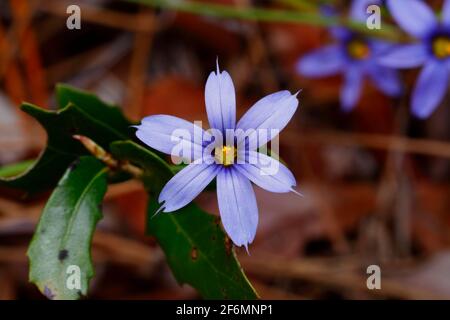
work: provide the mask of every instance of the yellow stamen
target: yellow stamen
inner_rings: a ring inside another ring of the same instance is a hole
[[[444,58],[450,57],[450,38],[440,36],[442,37],[437,37],[433,42],[433,53],[434,53],[436,57],[443,59]]]
[[[236,149],[233,147],[228,146],[225,146],[221,147],[216,147],[215,150],[215,158],[217,162],[225,166],[228,166],[233,164],[236,157]]]
[[[359,60],[363,60],[369,57],[371,52],[370,53],[370,49],[368,45],[362,41],[358,40],[354,40],[350,42],[349,42],[347,46],[348,54],[353,58]]]

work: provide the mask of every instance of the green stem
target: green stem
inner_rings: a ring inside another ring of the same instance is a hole
[[[345,26],[355,31],[374,36],[391,39],[398,39],[399,35],[398,29],[391,25],[384,23],[381,30],[369,30],[365,24],[349,20],[344,20],[337,17],[330,17],[322,15],[317,12],[303,12],[295,10],[270,9],[258,7],[240,7],[215,3],[200,2],[196,1],[170,0],[129,0],[127,1],[139,3],[157,8],[173,10],[188,13],[206,16],[211,16],[221,18],[227,18],[267,22],[300,23],[325,27],[336,26]]]
[[[305,10],[310,11],[317,12],[317,7],[316,3],[313,2],[315,1],[297,0],[277,0],[278,2],[287,6],[295,9],[301,11]]]

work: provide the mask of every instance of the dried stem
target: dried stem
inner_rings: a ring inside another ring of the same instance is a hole
[[[78,135],[74,135],[73,138],[80,141],[87,150],[95,157],[103,162],[109,167],[113,170],[123,171],[128,173],[132,175],[133,177],[138,178],[142,177],[143,173],[142,169],[138,168],[127,161],[119,161],[113,158],[111,154],[106,151],[92,140],[86,136]]]

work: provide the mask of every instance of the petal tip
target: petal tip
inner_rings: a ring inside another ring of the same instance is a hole
[[[292,187],[290,191],[297,195],[301,197],[305,197],[306,196],[302,193],[296,190]]]
[[[413,106],[412,112],[415,117],[420,120],[425,120],[430,117],[432,112],[425,111],[420,108],[414,108]]]
[[[216,69],[217,75],[220,75],[219,61],[219,57],[217,55],[216,60]]]
[[[160,207],[151,217],[151,219],[152,219],[157,216],[160,212],[166,212],[164,211],[165,209],[165,202],[163,202]]]
[[[296,98],[297,98],[297,96],[304,90],[302,89],[298,90],[295,94],[292,95]]]

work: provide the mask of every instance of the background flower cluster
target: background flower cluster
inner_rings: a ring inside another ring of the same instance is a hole
[[[349,13],[350,18],[361,23],[365,23],[373,12],[367,11],[370,5],[385,5],[393,19],[411,38],[411,43],[401,44],[383,41],[363,36],[343,27],[334,27],[329,30],[338,43],[320,49],[300,59],[297,65],[298,72],[302,75],[310,77],[322,77],[339,73],[344,74],[344,83],[341,90],[341,104],[343,109],[347,111],[354,108],[360,96],[363,79],[367,75],[379,90],[391,97],[399,97],[404,90],[397,69],[422,67],[421,71],[411,94],[411,110],[414,115],[422,119],[428,118],[443,100],[448,90],[450,69],[450,1],[444,1],[441,15],[436,15],[428,5],[421,0],[392,0],[382,1],[354,0]]]

